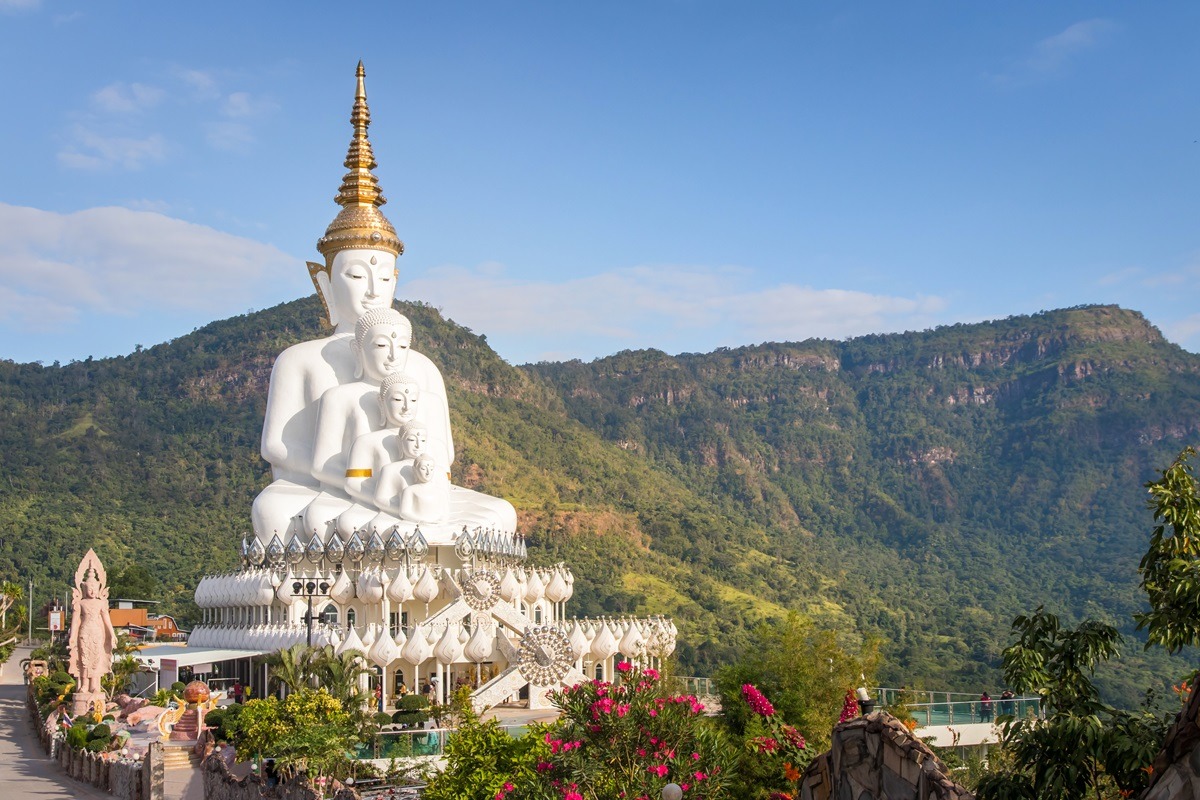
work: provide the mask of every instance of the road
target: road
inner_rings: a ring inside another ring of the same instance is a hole
[[[112,800],[112,796],[62,775],[57,764],[47,757],[36,737],[25,704],[25,688],[19,663],[31,652],[28,648],[18,648],[4,667],[0,682],[0,788],[0,797],[27,800],[72,800],[79,797],[88,800]]]

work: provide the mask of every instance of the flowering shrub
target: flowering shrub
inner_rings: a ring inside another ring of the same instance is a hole
[[[693,695],[674,694],[654,669],[641,669],[622,661],[618,666],[620,683],[591,681],[550,695],[563,712],[562,718],[542,734],[550,754],[537,765],[538,784],[527,788],[518,783],[512,793],[517,796],[571,800],[598,798],[658,800],[665,785],[674,782],[684,790],[684,797],[699,800],[724,796],[731,779],[735,751],[723,734],[703,715],[704,707]],[[499,800],[517,800],[507,792]]]
[[[764,694],[752,684],[744,684],[741,695],[752,713],[747,723],[743,743],[743,751],[739,766],[744,785],[740,787],[740,794],[770,798],[774,800],[789,800],[797,796],[801,775],[812,758],[804,738],[794,726],[784,723]]]
[[[843,723],[856,718],[859,714],[859,706],[852,690],[847,690],[844,697],[843,706],[838,722]]]

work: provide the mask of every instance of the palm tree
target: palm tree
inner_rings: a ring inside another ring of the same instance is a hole
[[[338,655],[330,645],[316,651],[312,664],[313,673],[317,680],[317,685],[323,687],[333,696],[342,702],[344,708],[348,710],[361,706],[359,686],[359,677],[365,674],[371,674],[372,670],[367,665],[364,657],[360,652],[350,651]]]
[[[311,684],[315,675],[314,664],[320,651],[316,648],[309,648],[300,643],[289,648],[283,649],[268,656],[267,662],[269,667],[269,691],[275,691],[284,686],[290,692],[294,692]]]

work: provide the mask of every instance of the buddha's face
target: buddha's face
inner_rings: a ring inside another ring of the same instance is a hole
[[[389,374],[402,371],[407,363],[410,343],[410,332],[398,326],[389,324],[380,324],[368,329],[361,345],[362,372],[366,378],[378,384]]]
[[[427,483],[433,478],[436,468],[434,461],[430,456],[422,456],[415,461],[414,466],[414,478],[421,483]]]
[[[401,442],[401,447],[405,457],[415,459],[425,453],[427,442],[427,431],[421,427],[412,427],[407,429]]]
[[[403,425],[415,418],[419,397],[419,389],[416,383],[403,382],[393,385],[383,400],[384,413],[391,426],[398,427]]]
[[[396,286],[396,255],[383,250],[352,249],[336,252],[330,271],[326,299],[329,309],[332,323],[339,328],[352,327],[355,321],[370,309],[391,306]]]

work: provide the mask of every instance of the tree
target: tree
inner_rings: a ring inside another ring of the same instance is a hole
[[[1146,591],[1151,608],[1150,612],[1135,614],[1139,629],[1146,629],[1148,633],[1147,648],[1157,643],[1173,654],[1186,646],[1200,645],[1200,485],[1195,478],[1189,459],[1196,455],[1195,449],[1189,446],[1179,455],[1171,466],[1163,471],[1161,479],[1146,484],[1151,496],[1149,504],[1157,524],[1152,533],[1149,547],[1139,565],[1142,588]]]
[[[1118,655],[1121,637],[1113,627],[1090,619],[1074,629],[1063,628],[1056,616],[1039,607],[1032,617],[1017,617],[1012,626],[1018,640],[1004,652],[1004,673],[1008,684],[1020,692],[1039,692],[1045,704],[1046,719],[1007,720],[1002,737],[1016,768],[984,776],[976,790],[979,799],[1044,798],[1067,800],[1086,797],[1114,786],[1126,797],[1145,788],[1152,761],[1162,745],[1172,715],[1154,713],[1148,708],[1152,692],[1147,692],[1147,708],[1136,714],[1102,704],[1091,677],[1097,664]],[[1160,479],[1146,484],[1156,524],[1138,569],[1152,610],[1134,615],[1140,629],[1148,629],[1147,648],[1157,643],[1173,653],[1186,646],[1200,644],[1200,489],[1188,462],[1197,452],[1188,446],[1163,473]]]
[[[314,676],[313,664],[317,650],[298,644],[273,653],[267,658],[270,690],[275,691],[284,686],[288,691],[295,692],[307,687],[312,683]]]
[[[110,578],[109,592],[111,598],[139,599],[143,600],[155,597],[158,591],[158,581],[141,563],[134,563],[126,566],[121,572]]]
[[[422,794],[424,800],[490,800],[513,791],[516,786],[531,787],[537,780],[537,764],[543,763],[550,753],[549,745],[544,741],[537,728],[520,738],[510,736],[495,718],[483,722],[472,708],[468,696],[455,694],[454,700],[460,720],[459,726],[445,747],[446,769],[432,777]]]
[[[878,641],[867,639],[856,652],[843,645],[836,631],[816,628],[805,618],[794,612],[782,621],[764,623],[755,631],[752,644],[739,661],[718,671],[716,683],[724,711],[723,719],[735,735],[743,735],[754,716],[742,699],[742,687],[748,683],[758,687],[770,698],[783,721],[797,727],[818,753],[829,745],[831,728],[837,720],[846,690],[870,683],[878,663]]]
[[[1106,773],[1124,790],[1139,782],[1139,776],[1120,769],[1114,756],[1116,751],[1130,749],[1114,723],[1118,713],[1101,703],[1091,676],[1098,664],[1118,654],[1122,636],[1111,626],[1089,619],[1074,629],[1064,628],[1056,616],[1039,607],[1033,615],[1017,617],[1012,626],[1018,640],[1004,651],[1004,680],[1019,693],[1036,693],[1042,696],[1046,718],[1015,719],[1004,722],[1003,741],[1019,768],[983,777],[976,793],[981,800],[1000,800],[1004,798],[1044,798],[1048,800],[1073,800],[1094,795],[1099,798],[1104,787],[1110,785]],[[1110,766],[1118,767],[1113,775]]]
[[[324,690],[305,687],[294,692],[282,701],[274,697],[249,701],[243,707],[236,721],[235,745],[239,759],[266,756],[275,757],[277,767],[286,774],[305,771],[313,778],[323,775],[340,775],[346,772],[347,752],[353,749],[358,740],[358,731],[340,702]]]

